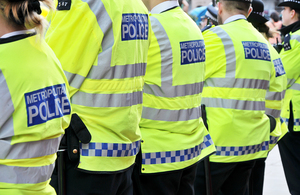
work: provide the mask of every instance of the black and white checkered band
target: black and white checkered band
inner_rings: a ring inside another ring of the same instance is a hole
[[[263,16],[264,16],[264,12],[254,12],[254,11],[251,13],[257,14]]]
[[[300,4],[300,0],[284,0],[284,2],[291,2]]]

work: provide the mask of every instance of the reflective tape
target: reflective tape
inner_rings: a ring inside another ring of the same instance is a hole
[[[265,109],[265,102],[263,101],[251,101],[237,100],[231,99],[213,98],[202,98],[202,102],[201,103],[206,105],[210,107],[221,108],[231,109],[248,110],[257,110],[264,111]]]
[[[238,88],[257,89],[268,89],[269,83],[269,81],[265,80],[253,79],[249,79],[223,78],[208,78],[205,82],[205,86],[215,87],[232,88]]]
[[[266,114],[273,116],[275,118],[279,118],[281,113],[281,110],[278,110],[266,108],[265,113]]]
[[[12,145],[11,144],[11,138],[9,139],[0,139],[0,149],[1,147],[0,159],[23,159],[40,157],[50,155],[56,153],[58,149],[61,138],[62,137],[57,137],[59,138],[50,139],[46,140],[36,141],[24,143],[20,143]]]
[[[296,83],[295,83],[288,89],[292,89],[295,90],[300,91],[300,84]]]
[[[142,118],[147,119],[161,121],[186,121],[195,119],[199,119],[201,116],[201,106],[189,109],[173,110],[162,109],[158,109],[147,107],[143,107]]]
[[[186,161],[194,158],[200,155],[202,150],[212,145],[214,143],[213,142],[209,134],[204,137],[204,138],[203,142],[199,145],[195,146],[195,147],[183,150],[171,151],[158,152],[150,153],[142,153],[142,164],[146,165],[155,164],[173,163]]]
[[[47,166],[35,167],[24,167],[12,166],[0,165],[0,174],[1,172],[0,182],[6,183],[17,184],[34,184],[44,182],[50,179],[51,176],[54,169],[55,164],[54,163],[52,164]]]
[[[292,85],[297,81],[294,79],[287,79],[287,83],[288,85]]]
[[[144,93],[153,95],[161,97],[177,97],[181,96],[194,95],[202,93],[203,89],[204,82],[199,82],[199,83],[183,85],[175,86],[168,88],[164,88],[164,90],[160,89],[162,88],[156,85],[152,85],[148,84],[144,86]]]
[[[0,95],[1,99],[0,104],[0,129],[1,127],[0,136],[0,141],[2,137],[3,138],[10,137],[14,135],[14,132],[12,115],[15,109],[14,108],[14,107],[9,89],[5,78],[3,74],[1,68],[0,70]]]
[[[223,44],[226,58],[226,78],[235,78],[236,68],[236,58],[234,46],[233,42],[231,38],[226,31],[219,27],[216,27],[209,30],[215,33],[216,33],[221,40]]]
[[[299,119],[294,119],[294,126],[300,126],[300,119],[298,118]],[[281,118],[281,121],[286,123],[287,126],[289,122],[289,119],[287,118]]]
[[[76,104],[89,107],[126,107],[135,105],[140,104],[142,104],[142,93],[141,91],[137,92],[121,94],[96,94],[86,93],[79,91],[71,97],[71,100],[72,104]]]
[[[269,149],[269,141],[266,141],[260,144],[249,146],[240,146],[226,147],[216,146],[216,154],[214,155],[221,156],[240,156],[249,154],[253,154],[261,151],[265,151]]]
[[[84,81],[85,79],[85,77],[80,75],[71,73],[66,71],[64,71],[65,74],[70,86],[75,87],[73,88],[79,89]]]
[[[123,157],[132,156],[136,155],[139,151],[140,147],[140,141],[137,141],[129,144],[121,143],[98,143],[92,142],[94,143],[84,144],[80,143],[80,151],[82,156],[89,156],[108,157]]]
[[[285,90],[281,92],[271,92],[267,91],[266,96],[266,100],[275,100],[279,101],[283,100],[286,91]]]
[[[298,40],[296,41],[300,42],[300,35],[294,34],[292,36],[291,34],[291,39],[289,40]]]
[[[276,136],[270,136],[270,144],[276,144],[278,141],[280,136],[274,137]]]

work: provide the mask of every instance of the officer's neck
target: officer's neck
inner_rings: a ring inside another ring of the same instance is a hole
[[[3,16],[1,12],[0,14],[0,37],[1,37],[6,34],[16,31],[22,30],[26,30],[26,28],[22,26],[16,26],[12,25],[11,21],[10,24]]]

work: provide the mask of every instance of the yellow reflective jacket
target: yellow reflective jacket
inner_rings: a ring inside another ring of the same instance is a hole
[[[279,132],[274,133],[273,139],[270,140],[270,126],[269,119],[266,114],[272,114],[277,120],[279,124],[280,111],[282,107],[282,100],[284,95],[285,73],[279,56],[274,56],[274,52],[271,52],[271,47],[261,34],[249,23],[244,19],[240,19],[213,28],[206,31],[204,35],[205,44],[207,48],[206,77],[203,95],[203,102],[207,107],[207,112],[209,131],[216,146],[217,153],[210,157],[211,162],[238,162],[251,160],[259,158],[265,158],[269,150],[269,144],[277,141]],[[265,96],[268,90],[268,97]]]
[[[214,152],[215,148],[210,136],[205,127],[201,118],[201,95],[203,87],[205,63],[205,47],[203,38],[199,29],[195,23],[178,7],[161,13],[150,14],[152,30],[151,42],[149,50],[145,80],[142,118],[140,124],[142,135],[142,173],[153,173],[177,170],[185,168],[194,164],[206,156]]]
[[[104,172],[122,171],[133,165],[135,161],[135,156],[139,150],[141,138],[139,124],[142,108],[142,92],[147,59],[147,52],[149,45],[149,25],[148,11],[141,1],[129,0],[103,0],[99,1],[87,0],[72,0],[70,5],[57,4],[57,10],[48,16],[51,24],[46,35],[46,40],[57,56],[61,63],[70,84],[71,104],[74,112],[78,114],[86,125],[92,136],[91,144],[81,144],[79,168],[87,171]]]
[[[56,155],[61,138],[65,128],[69,127],[71,110],[68,91],[67,92],[68,85],[64,73],[58,60],[53,52],[45,42],[37,43],[40,38],[39,35],[29,34],[0,39],[0,130],[0,194],[27,195],[56,195],[55,191],[49,184],[51,175],[53,171]]]

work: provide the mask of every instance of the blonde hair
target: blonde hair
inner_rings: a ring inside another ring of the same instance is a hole
[[[42,15],[40,15],[41,11],[40,5],[38,0],[0,0],[0,4],[1,12],[2,10],[4,17],[10,22],[14,22],[12,23],[16,26],[23,26],[28,29],[31,29],[35,28],[38,34],[43,34],[48,24],[48,23]],[[51,9],[54,9],[53,1],[51,0],[39,0],[41,1],[47,6]]]

